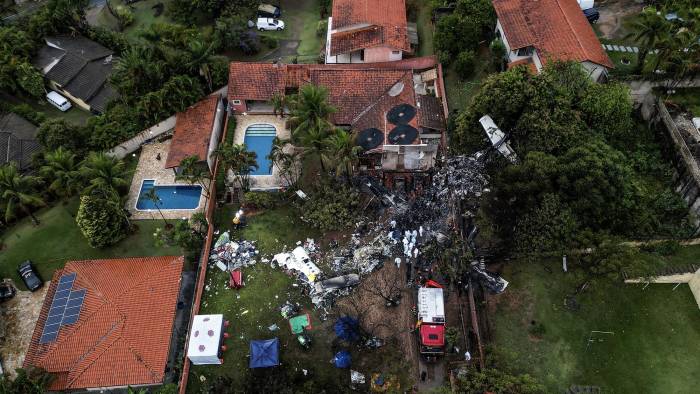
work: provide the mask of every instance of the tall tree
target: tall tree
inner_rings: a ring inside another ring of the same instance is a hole
[[[163,220],[166,227],[168,226],[168,222],[164,216],[161,210],[160,205],[162,205],[162,201],[160,197],[158,195],[155,188],[151,188],[150,190],[140,197],[150,201],[153,202],[156,208]]]
[[[339,129],[325,140],[326,150],[324,154],[329,162],[335,165],[336,177],[344,173],[347,175],[349,183],[353,173],[352,169],[357,161],[362,148],[356,145],[350,132]]]
[[[307,84],[300,89],[299,93],[292,101],[292,106],[290,123],[293,125],[293,137],[298,140],[305,134],[312,132],[327,132],[332,126],[330,119],[331,115],[338,110],[328,103],[328,89],[323,86],[319,86],[311,84]]]
[[[286,139],[281,139],[275,136],[270,153],[267,157],[271,162],[271,167],[275,165],[278,169],[281,176],[285,181],[287,186],[291,186],[295,185],[300,175],[299,165],[300,161],[299,153],[291,144],[290,140]],[[288,151],[284,151],[287,146],[291,147]]]
[[[218,43],[214,40],[206,44],[202,39],[193,39],[188,44],[188,57],[186,65],[190,70],[192,72],[198,72],[206,81],[209,92],[213,91],[213,78],[212,74],[213,70],[214,57]]]
[[[179,168],[179,172],[176,176],[176,180],[183,180],[191,184],[200,184],[204,190],[207,197],[209,196],[209,186],[208,186],[210,175],[207,167],[201,163],[201,161],[197,155],[193,155],[185,158],[180,162]]]
[[[78,163],[76,159],[76,155],[61,147],[54,151],[46,153],[44,159],[46,163],[40,170],[41,176],[49,182],[49,190],[62,197],[72,196],[80,190],[81,186],[81,181]]]
[[[128,185],[128,178],[129,172],[122,161],[118,159],[101,152],[91,152],[85,160],[80,168],[80,172],[87,183],[85,191],[89,193],[96,192],[102,192],[117,198],[120,196],[122,190]]]
[[[249,177],[252,170],[258,168],[256,152],[248,151],[244,144],[234,144],[225,142],[221,144],[213,154],[219,159],[221,165],[223,165],[227,172],[231,171],[243,190],[245,191],[249,190],[250,182]]]
[[[635,72],[642,73],[647,55],[656,48],[657,43],[664,40],[668,36],[670,24],[666,20],[654,7],[647,7],[641,14],[639,19],[634,21],[632,25],[633,31],[626,38],[631,38],[641,46],[638,56],[637,66]]]
[[[41,224],[32,211],[33,208],[45,205],[45,203],[38,188],[42,182],[40,178],[35,176],[23,175],[19,172],[15,164],[12,164],[0,166],[0,199],[3,203],[5,209],[4,216],[5,222],[9,222],[17,216],[18,211],[22,211],[30,217],[35,225]]]
[[[304,149],[304,155],[312,155],[318,157],[322,173],[325,177],[326,173],[326,170],[324,162],[324,152],[326,151],[327,141],[329,137],[329,128],[324,125],[319,125],[322,127],[316,127],[308,129],[297,139]]]

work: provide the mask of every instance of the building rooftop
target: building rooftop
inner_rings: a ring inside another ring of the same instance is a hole
[[[0,165],[12,162],[16,163],[18,168],[22,171],[28,169],[31,165],[31,160],[33,154],[42,150],[40,143],[36,140],[37,127],[23,118],[13,113],[9,113],[4,115],[0,115]]]
[[[405,0],[334,0],[332,9],[331,56],[379,46],[385,46],[411,53],[411,48],[408,35]]]
[[[511,50],[532,46],[537,49],[543,62],[554,60],[589,61],[610,68],[614,67],[586,18],[575,0],[493,0],[493,4]]]
[[[183,112],[177,114],[175,128],[172,140],[166,161],[165,168],[169,168],[178,167],[183,159],[190,156],[198,156],[201,162],[207,160],[208,149],[216,116],[216,112],[219,96],[210,96],[188,108]]]
[[[55,377],[49,387],[51,391],[134,385],[158,384],[163,382],[169,351],[184,259],[181,255],[158,257],[129,258],[98,260],[71,261],[55,272],[39,316],[24,362],[24,367],[35,366],[44,369]]]

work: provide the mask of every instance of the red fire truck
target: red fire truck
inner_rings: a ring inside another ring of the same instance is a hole
[[[417,304],[418,314],[420,353],[425,357],[429,359],[433,359],[444,354],[445,342],[445,319],[443,293],[442,287],[420,287],[418,291],[418,300]],[[432,286],[439,286],[437,283],[431,281],[425,285]]]

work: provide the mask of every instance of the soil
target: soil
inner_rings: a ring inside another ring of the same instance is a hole
[[[15,369],[21,367],[33,333],[37,319],[38,319],[45,296],[49,286],[47,282],[41,289],[33,293],[29,291],[17,291],[16,296],[12,299],[0,304],[0,357],[4,371],[12,378],[16,377]]]
[[[642,10],[644,4],[636,0],[605,0],[596,2],[596,7],[598,8],[600,15],[597,25],[602,37],[609,39],[622,38],[619,33],[622,27],[622,19],[627,16],[638,13]]]

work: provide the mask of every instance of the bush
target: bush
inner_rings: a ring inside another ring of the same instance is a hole
[[[63,119],[57,118],[52,118],[43,122],[38,129],[37,136],[38,140],[45,149],[53,151],[61,147],[74,152],[81,152],[85,147],[85,139],[82,131],[80,128],[70,124]]]
[[[506,55],[506,48],[504,43],[500,39],[496,39],[491,42],[489,46],[491,57],[491,65],[494,70],[498,71],[502,71]]]
[[[247,207],[257,209],[265,209],[272,208],[276,205],[277,201],[276,195],[270,192],[246,192],[244,195],[244,206]]]
[[[360,193],[355,189],[351,188],[345,184],[341,184],[334,181],[325,181],[314,191],[310,194],[310,198],[304,202],[302,208],[304,220],[324,231],[333,230],[338,230],[349,226],[353,224],[356,218],[356,212],[359,205]]]
[[[112,50],[118,55],[124,53],[129,48],[129,44],[128,40],[123,33],[116,32],[102,27],[94,27],[89,29],[88,34],[89,38]]]
[[[24,118],[32,123],[37,126],[41,125],[46,119],[46,115],[42,112],[37,111],[27,104],[20,104],[11,107],[10,111]]]
[[[320,20],[317,25],[316,31],[316,35],[319,37],[325,37],[326,35],[328,24],[327,20],[323,19],[325,20]]]
[[[473,51],[463,51],[458,55],[455,66],[456,70],[458,74],[461,79],[467,79],[472,76],[474,71],[475,61],[475,55]]]
[[[260,40],[261,44],[269,48],[276,48],[278,45],[278,40],[272,37],[264,35],[262,35],[261,37],[260,35]]]
[[[87,240],[90,246],[94,248],[100,248],[112,245],[125,238],[128,232],[129,225],[119,204],[109,200],[87,195],[80,198],[80,205],[76,217],[76,223]]]
[[[680,251],[681,247],[680,242],[673,240],[667,240],[661,242],[655,243],[651,243],[643,244],[640,249],[646,252],[651,253],[657,254],[663,256],[670,256],[674,255]]]

